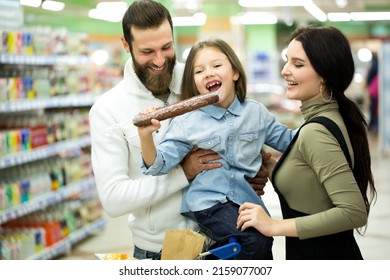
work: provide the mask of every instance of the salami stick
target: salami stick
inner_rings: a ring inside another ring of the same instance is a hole
[[[150,125],[152,119],[156,119],[160,121],[180,115],[211,104],[218,102],[219,98],[218,91],[209,94],[199,95],[183,100],[161,107],[152,112],[145,114],[138,113],[133,119],[133,124],[138,127]]]

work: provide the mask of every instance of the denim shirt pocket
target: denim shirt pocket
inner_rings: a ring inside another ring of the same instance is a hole
[[[251,132],[243,133],[238,135],[239,142],[238,147],[239,147],[238,151],[243,155],[248,158],[252,158],[257,156],[260,152],[260,148],[264,142],[263,139],[259,139],[260,137],[260,132],[258,131],[253,131],[255,132]]]
[[[199,142],[197,146],[205,150],[212,150],[216,152],[222,151],[221,150],[221,139],[218,135],[217,137],[215,137],[207,139],[200,141]]]

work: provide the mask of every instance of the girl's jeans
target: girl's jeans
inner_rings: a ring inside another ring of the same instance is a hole
[[[218,204],[208,209],[193,212],[202,231],[214,241],[219,242],[226,240],[232,236],[236,237],[242,248],[241,253],[234,258],[246,260],[248,259],[263,260],[273,260],[272,248],[273,242],[273,237],[267,237],[261,234],[260,232],[253,228],[249,228],[244,231],[236,228],[239,206],[233,202],[229,201],[227,202]]]

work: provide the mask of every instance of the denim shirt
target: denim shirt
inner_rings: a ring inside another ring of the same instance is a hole
[[[177,117],[173,119],[164,139],[157,147],[157,157],[153,165],[148,168],[143,164],[141,168],[144,174],[151,175],[164,175],[181,162],[188,153],[194,148],[200,148],[217,152],[222,157],[219,161],[223,165],[219,168],[204,171],[197,175],[185,192],[182,207],[182,213],[204,210],[218,203],[223,203],[230,200],[240,205],[247,201],[262,205],[266,209],[261,199],[244,177],[254,177],[260,169],[262,162],[261,150],[264,144],[284,152],[296,132],[275,120],[274,115],[269,112],[264,105],[252,100],[246,100],[241,103],[236,96],[234,101],[228,109],[212,105],[207,106]]]

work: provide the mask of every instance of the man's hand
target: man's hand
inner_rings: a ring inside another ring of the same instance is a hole
[[[268,181],[269,173],[268,169],[263,165],[262,165],[259,171],[254,178],[247,178],[247,180],[258,195],[263,195],[265,194],[264,189],[265,186]],[[261,149],[261,153],[263,162],[269,161],[272,155],[272,154]]]
[[[221,162],[212,162],[222,157],[216,153],[210,150],[196,149],[198,150],[191,151],[184,159],[181,163],[184,172],[186,176],[189,181],[193,180],[196,176],[198,174],[205,170],[213,169],[217,168],[221,166]]]
[[[256,176],[257,177],[251,178],[247,178],[247,180],[258,195],[263,195],[265,194],[264,189],[265,186],[268,181],[269,171],[262,165],[259,171]]]

